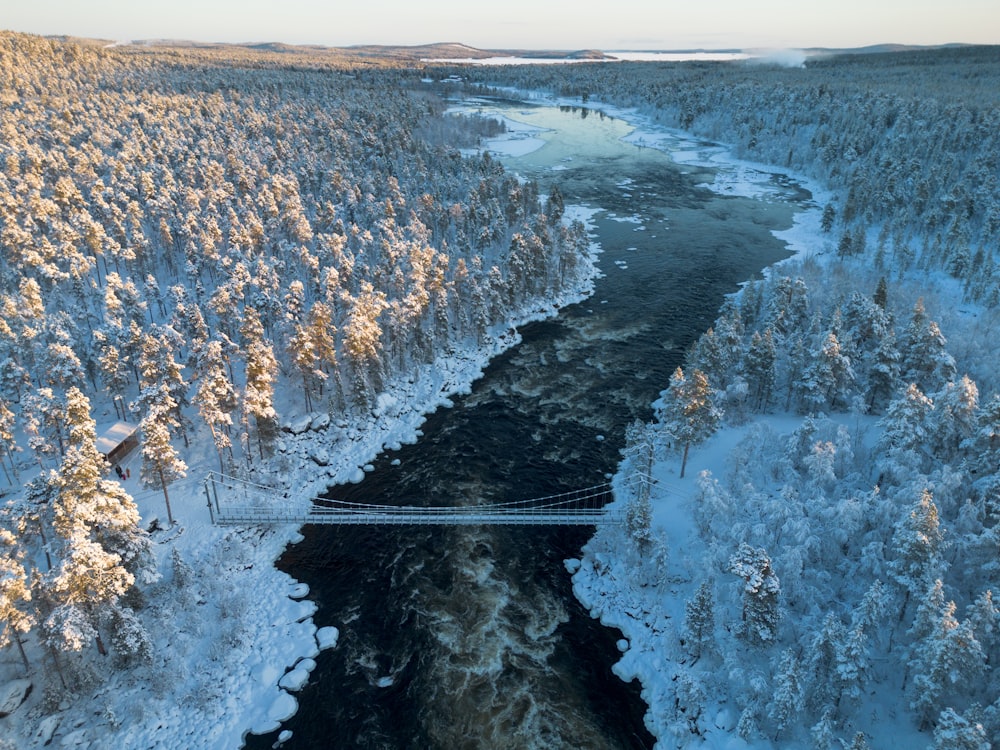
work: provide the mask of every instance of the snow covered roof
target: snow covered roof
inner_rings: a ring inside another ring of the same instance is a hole
[[[103,429],[99,434],[96,441],[96,446],[103,455],[107,456],[119,446],[135,434],[139,426],[122,421],[118,421]]]

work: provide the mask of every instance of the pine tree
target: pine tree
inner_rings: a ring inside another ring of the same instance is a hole
[[[273,404],[274,382],[278,368],[278,364],[271,344],[264,337],[264,329],[257,312],[251,308],[244,310],[244,321],[241,331],[245,361],[246,382],[243,398],[244,431],[249,442],[249,416],[253,416],[257,429],[258,447],[260,458],[264,458],[266,446],[270,444],[277,432],[277,414]]]
[[[964,447],[970,452],[970,461],[977,473],[986,476],[991,475],[1000,464],[1000,393],[994,393],[980,408],[975,432]]]
[[[776,639],[779,616],[778,603],[780,588],[778,579],[771,567],[771,561],[765,550],[741,543],[737,551],[729,560],[729,571],[743,580],[743,599],[742,618],[739,634],[752,644],[759,646],[769,645]]]
[[[848,402],[849,390],[854,381],[854,371],[849,358],[843,353],[835,332],[831,330],[826,335],[820,347],[812,352],[812,360],[807,368],[800,384],[801,397],[804,411],[808,413],[816,413],[824,411],[829,407],[836,408],[844,408]]]
[[[829,233],[833,226],[836,215],[836,210],[832,204],[833,203],[827,203],[823,210],[821,220],[821,228],[824,233]]]
[[[936,391],[955,378],[956,372],[955,360],[946,350],[946,341],[937,323],[928,319],[921,298],[914,307],[910,322],[904,332],[900,347],[902,355],[901,370],[905,382],[917,384],[924,392]]]
[[[972,686],[987,667],[985,653],[969,621],[959,622],[954,615],[956,607],[954,602],[948,602],[941,612],[935,628],[923,645],[915,662],[917,670],[913,680],[911,707],[915,710],[923,727],[929,725],[941,703],[942,696],[950,689]]]
[[[10,473],[19,478],[19,474],[14,457],[14,452],[19,449],[16,444],[14,435],[15,417],[6,400],[0,397],[0,465],[9,484],[14,485]],[[6,466],[9,461],[10,469]]]
[[[151,403],[149,409],[140,426],[143,438],[141,451],[143,460],[140,475],[144,486],[156,489],[161,489],[164,495],[169,525],[174,524],[169,498],[168,487],[174,480],[186,477],[187,466],[171,444],[170,429],[173,423],[172,400],[165,384],[159,390],[159,399]]]
[[[225,362],[221,342],[214,340],[205,345],[199,364],[199,373],[195,401],[202,417],[209,428],[217,451],[220,473],[225,473],[223,461],[223,452],[227,450],[232,458],[232,442],[229,435],[229,431],[232,424],[232,413],[237,407],[237,398],[235,390],[226,373]]]
[[[682,449],[683,453],[680,477],[684,476],[690,446],[704,441],[715,432],[721,419],[721,411],[713,404],[713,391],[703,373],[695,368],[690,380],[685,379],[682,369],[678,367],[671,378],[670,388],[661,395],[660,408],[660,421],[665,432],[676,446]]]
[[[775,682],[772,702],[769,706],[769,714],[776,726],[776,732],[775,737],[803,712],[805,705],[805,693],[799,661],[792,649],[786,649],[781,656],[775,674]]]
[[[915,461],[919,464],[925,454],[926,447],[930,440],[931,419],[934,406],[933,402],[923,394],[915,384],[910,384],[904,394],[890,403],[885,415],[879,423],[882,432],[878,440],[878,450],[888,453],[894,465],[911,463]]]
[[[951,707],[946,707],[938,717],[934,731],[934,741],[933,750],[989,750],[993,747],[979,711],[973,708],[963,715],[959,714]]]
[[[812,709],[818,710],[826,706],[835,706],[839,703],[841,684],[837,672],[838,659],[847,637],[846,629],[838,617],[832,612],[826,615],[820,628],[809,643],[806,664],[806,677],[805,682],[809,687],[808,703]],[[830,711],[831,715],[835,717],[835,712]]]
[[[112,610],[109,620],[111,631],[111,644],[114,651],[116,664],[121,667],[129,667],[137,664],[148,665],[152,664],[154,653],[154,646],[149,634],[136,614],[130,607],[116,606]]]
[[[835,731],[836,727],[832,709],[827,709],[823,714],[820,720],[811,728],[810,733],[813,750],[842,750],[842,746],[838,743],[835,745],[836,740]]]
[[[934,396],[933,426],[931,431],[932,443],[935,453],[943,459],[950,459],[955,457],[966,442],[971,439],[976,432],[978,424],[979,398],[978,387],[967,375],[965,375],[957,382],[948,382],[941,391]]]
[[[766,305],[765,318],[766,325],[772,328],[781,340],[793,332],[807,330],[809,317],[809,300],[807,284],[800,278],[779,277],[774,283]]]
[[[160,327],[155,335],[145,334],[142,338],[142,349],[140,359],[140,393],[138,403],[145,407],[141,411],[146,414],[153,408],[166,409],[169,413],[168,423],[171,433],[179,435],[183,440],[186,447],[188,444],[187,429],[190,423],[183,411],[188,404],[187,399],[188,383],[184,380],[180,365],[174,359],[175,344],[180,341],[176,331],[167,327]],[[133,406],[133,411],[140,407]]]
[[[867,385],[867,401],[869,410],[880,411],[889,403],[898,386],[899,380],[899,368],[900,354],[896,346],[894,333],[890,330],[879,342],[869,361]]]
[[[771,398],[775,382],[775,364],[778,357],[771,328],[767,328],[762,336],[757,330],[752,336],[744,358],[744,374],[749,384],[753,408],[757,410],[766,410]]]
[[[33,624],[33,618],[27,604],[32,599],[26,571],[21,560],[21,552],[15,536],[8,530],[0,527],[0,650],[13,642],[17,644],[26,672],[31,670],[24,650],[21,636],[29,632]]]
[[[895,557],[889,567],[893,574],[907,592],[921,592],[925,583],[937,577],[943,563],[941,554],[944,546],[944,535],[940,525],[939,514],[930,489],[924,488],[918,499],[896,525],[892,541]]]
[[[686,603],[684,626],[690,653],[697,659],[707,650],[714,647],[715,642],[714,629],[715,623],[713,590],[714,583],[712,578],[702,582],[692,599]]]

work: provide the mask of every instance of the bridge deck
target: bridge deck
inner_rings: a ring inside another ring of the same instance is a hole
[[[346,502],[321,498],[308,507],[290,507],[271,489],[255,486],[230,477],[210,474],[206,481],[206,493],[215,524],[226,525],[310,524],[341,525],[598,525],[622,522],[621,513],[605,511],[604,506],[614,498],[609,485],[602,485],[546,497],[514,502],[465,506],[397,506]]]
[[[567,510],[559,511],[503,512],[484,510],[471,507],[450,509],[434,508],[402,508],[391,511],[371,511],[315,510],[306,514],[286,514],[265,509],[247,508],[229,508],[216,519],[220,525],[250,525],[284,523],[340,525],[597,525],[619,522],[618,515],[601,510]]]

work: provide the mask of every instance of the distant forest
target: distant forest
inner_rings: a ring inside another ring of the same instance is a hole
[[[754,63],[634,63],[476,68],[476,80],[635,108],[661,124],[734,146],[734,155],[800,172],[843,194],[842,202],[828,207],[830,227],[837,219],[841,254],[864,255],[868,231],[877,230],[877,245],[871,249],[878,264],[891,258],[894,267],[942,268],[962,282],[968,298],[996,306],[1000,301],[1000,104],[1000,47],[960,47],[928,50],[811,58],[800,68]]]

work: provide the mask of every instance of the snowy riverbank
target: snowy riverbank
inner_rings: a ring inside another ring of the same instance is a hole
[[[622,631],[622,658],[613,669],[624,681],[639,680],[649,709],[645,721],[661,748],[764,749],[780,747],[928,747],[953,747],[960,730],[969,746],[994,721],[971,708],[964,717],[938,698],[946,693],[939,685],[933,698],[921,698],[909,684],[935,685],[934,678],[917,674],[929,658],[925,643],[892,647],[909,611],[891,571],[908,506],[921,493],[941,493],[942,535],[960,547],[961,520],[945,530],[944,517],[957,515],[948,484],[959,485],[953,467],[892,468],[880,418],[863,414],[870,405],[860,398],[849,412],[811,417],[782,413],[745,415],[691,451],[683,478],[680,458],[658,425],[643,433],[649,460],[626,459],[615,478],[616,502],[627,505],[629,498],[649,491],[651,538],[641,543],[624,529],[604,527],[587,543],[580,558],[565,561],[578,599],[602,623]],[[984,393],[996,388],[983,338],[990,329],[988,312],[964,302],[955,281],[940,272],[864,266],[865,261],[838,260],[834,238],[821,230],[821,208],[834,196],[802,179],[813,195],[812,206],[797,214],[793,228],[775,234],[788,243],[793,256],[764,274],[804,275],[821,311],[835,320],[852,294],[869,300],[879,277],[892,279],[889,319],[901,320],[921,295],[959,353],[957,373],[984,371]],[[628,140],[668,151],[680,163],[720,169],[706,184],[721,194],[769,199],[770,175],[784,170],[733,160],[724,148],[705,144],[682,133],[643,126]],[[734,575],[738,540],[770,555],[766,569],[781,579],[778,635],[763,647],[739,636],[748,614],[739,601],[752,586]],[[864,613],[883,607],[892,615],[863,627]],[[823,645],[837,652],[830,667],[821,662]],[[924,700],[934,721],[921,723],[918,706]],[[691,635],[697,617],[705,617],[705,632]],[[928,400],[946,402],[951,383]],[[837,700],[816,707],[830,689]],[[628,119],[630,113],[609,108],[605,111]],[[942,593],[942,624],[949,617]]]

